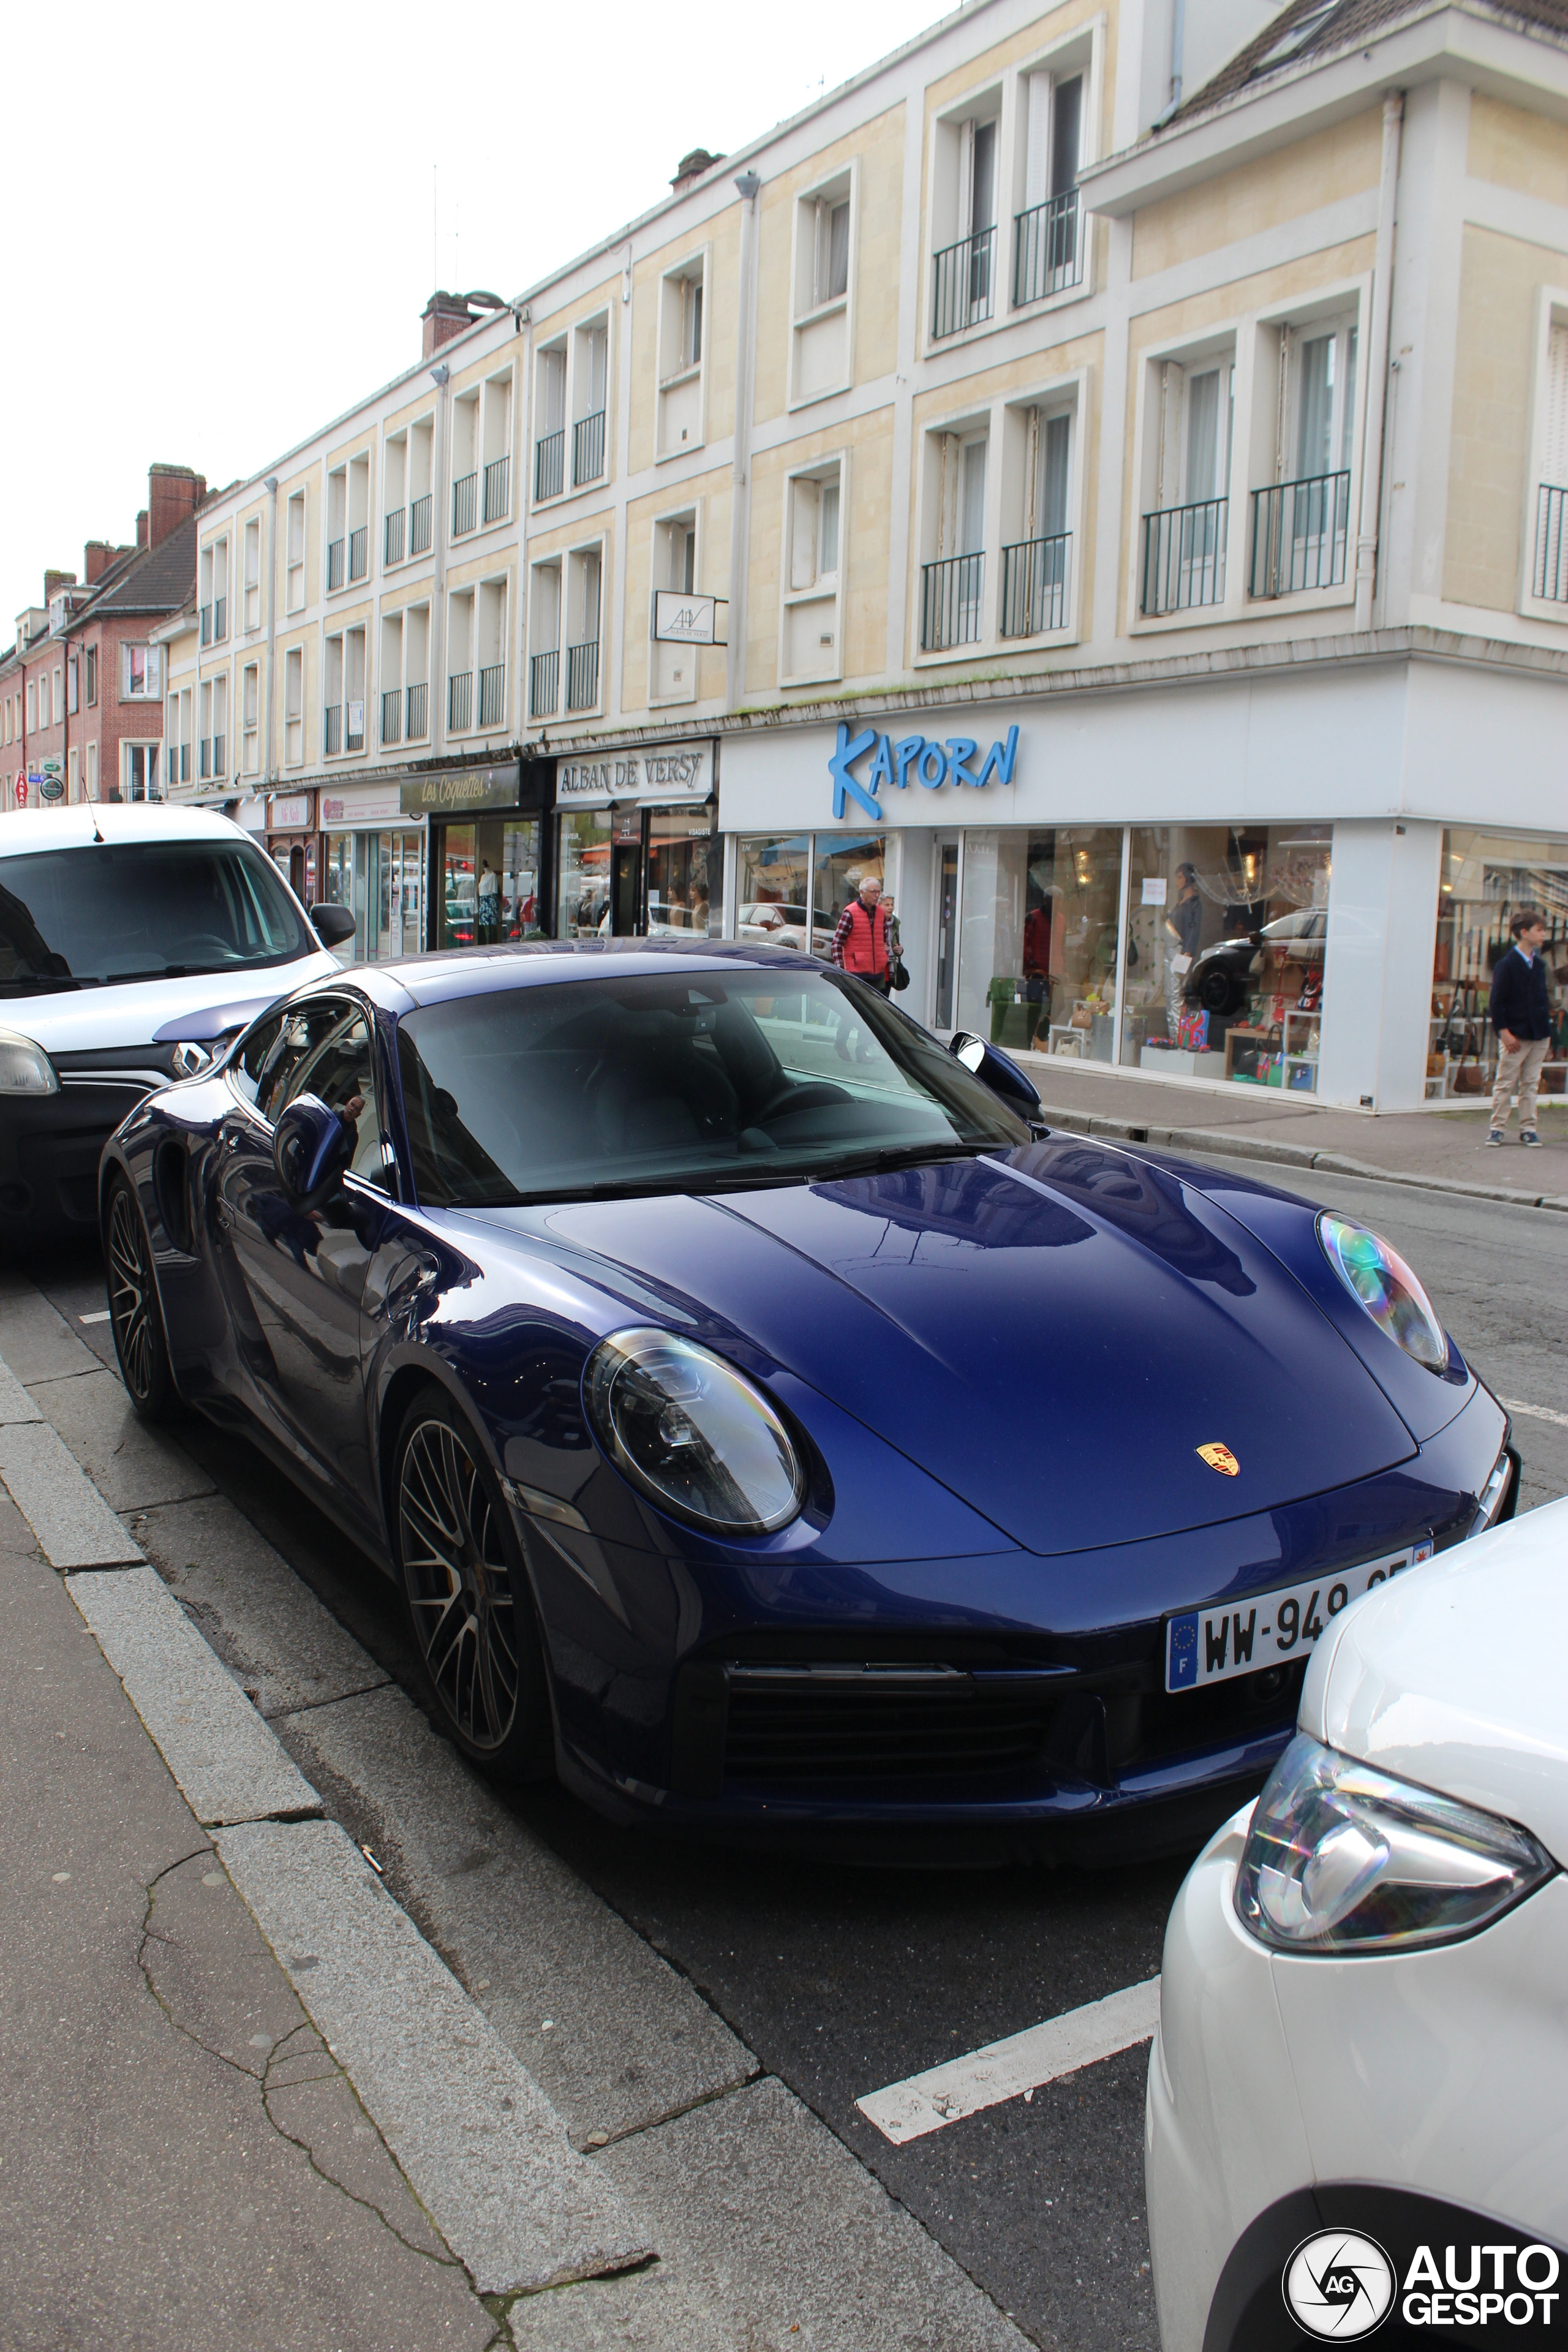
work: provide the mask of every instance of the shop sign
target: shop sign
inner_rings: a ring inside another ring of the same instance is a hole
[[[311,824],[311,794],[308,792],[290,795],[273,795],[270,804],[270,824],[273,829],[282,831],[308,831]]]
[[[665,590],[655,591],[653,636],[657,642],[715,646],[728,642],[717,635],[719,609],[728,610],[727,601],[710,595]]]
[[[848,724],[839,722],[837,747],[827,761],[833,787],[833,816],[839,820],[846,815],[849,797],[872,819],[881,821],[886,814],[877,796],[884,784],[906,791],[914,783],[933,790],[949,783],[977,788],[1013,782],[1019,740],[1018,725],[1010,726],[1005,743],[995,740],[981,760],[977,740],[960,737],[939,739],[915,734],[897,740],[870,727],[851,735]],[[870,752],[874,755],[860,779],[852,774],[853,765]]]
[[[558,761],[556,774],[556,806],[605,805],[614,801],[703,801],[711,790],[712,761],[710,743],[655,746],[591,760]]]
[[[321,822],[322,829],[395,823],[405,812],[398,792],[393,790],[369,793],[361,795],[321,793]]]
[[[425,775],[405,782],[401,788],[401,812],[406,815],[462,814],[494,809],[516,809],[521,802],[521,767],[519,761],[494,767],[478,767]]]

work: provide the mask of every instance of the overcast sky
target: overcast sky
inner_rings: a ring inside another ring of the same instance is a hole
[[[946,14],[942,0],[793,0],[788,11],[716,1],[444,5],[277,0],[265,8],[174,4],[136,12],[90,0],[61,19],[47,9],[20,10],[5,37],[5,83],[26,99],[19,112],[10,247],[14,330],[0,391],[7,460],[0,546],[0,621],[40,599],[46,565],[80,572],[86,539],[132,540],[152,460],[190,464],[216,486],[254,472],[417,358],[420,311],[435,285],[510,295],[656,203],[689,148],[731,152]]]

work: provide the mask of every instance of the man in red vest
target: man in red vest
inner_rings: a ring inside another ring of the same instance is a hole
[[[836,928],[831,951],[832,962],[868,982],[886,997],[891,987],[891,962],[887,913],[880,905],[882,884],[879,876],[870,873],[861,880],[858,895],[848,900]],[[852,1058],[847,1037],[849,1024],[842,1022],[836,1043],[840,1057]],[[858,1041],[858,1058],[867,1058],[871,1047],[863,1033]]]

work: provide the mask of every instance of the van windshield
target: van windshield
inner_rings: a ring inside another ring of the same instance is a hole
[[[133,981],[243,970],[283,962],[312,951],[316,944],[273,866],[260,853],[241,841],[188,839],[88,845],[0,859],[0,995],[33,994]]]

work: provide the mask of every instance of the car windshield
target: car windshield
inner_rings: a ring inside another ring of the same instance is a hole
[[[693,1190],[708,1192],[841,1175],[1016,1147],[1029,1140],[1029,1129],[914,1023],[866,987],[833,971],[732,970],[522,986],[428,1006],[399,1023],[399,1060],[416,1190],[424,1202],[478,1206]]]
[[[35,994],[84,986],[230,971],[276,964],[309,952],[315,944],[270,861],[241,840],[190,839],[89,844],[0,860],[0,995]]]

